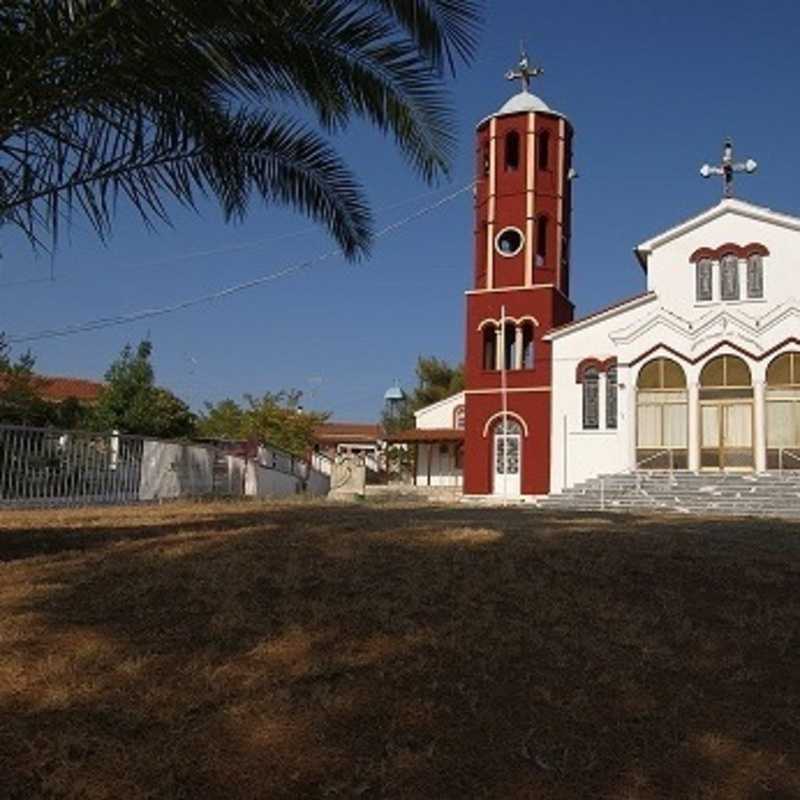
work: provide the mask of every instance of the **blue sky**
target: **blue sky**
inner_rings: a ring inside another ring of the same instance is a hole
[[[798,104],[800,5],[782,0],[760,3],[738,0],[658,4],[627,1],[549,3],[491,0],[477,59],[450,84],[459,147],[451,181],[427,188],[406,166],[391,143],[366,126],[355,125],[337,145],[364,185],[380,226],[408,216],[472,180],[473,126],[518,89],[502,77],[516,59],[521,35],[545,73],[534,89],[550,106],[568,115],[575,128],[575,160],[579,173],[573,209],[572,296],[578,315],[642,290],[644,278],[631,252],[635,244],[719,200],[720,182],[700,179],[698,167],[719,158],[724,136],[733,136],[737,156],[759,160],[758,174],[737,180],[737,196],[783,211],[799,214],[800,108]],[[280,281],[178,313],[90,333],[31,343],[43,373],[99,378],[124,344],[151,336],[157,379],[197,408],[205,401],[294,387],[306,392],[306,406],[331,411],[340,420],[372,420],[379,415],[383,393],[395,378],[410,386],[417,355],[432,354],[455,362],[463,359],[464,295],[472,270],[471,198],[468,193],[377,243],[371,260],[353,266],[334,258]],[[29,282],[51,276],[50,257],[38,257],[6,230],[0,240],[0,328],[13,336],[188,299],[268,273],[331,249],[329,238],[299,215],[255,205],[245,225],[226,226],[214,205],[207,205],[200,216],[176,210],[173,228],[147,233],[132,210],[121,208],[111,242],[103,247],[80,221],[61,243],[52,264],[55,281]]]

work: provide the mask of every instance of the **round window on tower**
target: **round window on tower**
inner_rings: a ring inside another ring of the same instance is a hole
[[[495,240],[495,247],[498,253],[505,257],[511,257],[516,255],[522,250],[525,241],[523,233],[519,229],[512,227],[507,227],[498,233]]]

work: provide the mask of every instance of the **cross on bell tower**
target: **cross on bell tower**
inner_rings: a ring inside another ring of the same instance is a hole
[[[505,76],[507,80],[521,80],[522,84],[523,92],[529,92],[530,80],[544,74],[543,68],[536,66],[531,66],[528,56],[523,45],[521,47],[520,59],[516,69],[509,70]]]
[[[751,158],[744,162],[733,162],[733,142],[728,138],[724,144],[723,155],[721,165],[715,167],[705,163],[700,169],[700,173],[703,178],[708,178],[712,176],[723,176],[723,197],[728,198],[733,197],[733,179],[735,173],[744,172],[751,174],[757,170],[757,162]]]

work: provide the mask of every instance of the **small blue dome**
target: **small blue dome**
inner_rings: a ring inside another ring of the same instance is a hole
[[[386,401],[396,401],[403,400],[405,396],[403,391],[398,385],[394,385],[385,392],[384,399]]]

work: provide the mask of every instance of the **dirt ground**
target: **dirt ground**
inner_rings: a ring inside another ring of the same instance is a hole
[[[0,513],[0,798],[33,798],[613,798],[617,800],[660,798],[800,798],[800,537],[797,524],[772,521],[568,514],[532,510],[404,505],[331,505],[319,504],[198,503],[137,508]]]

